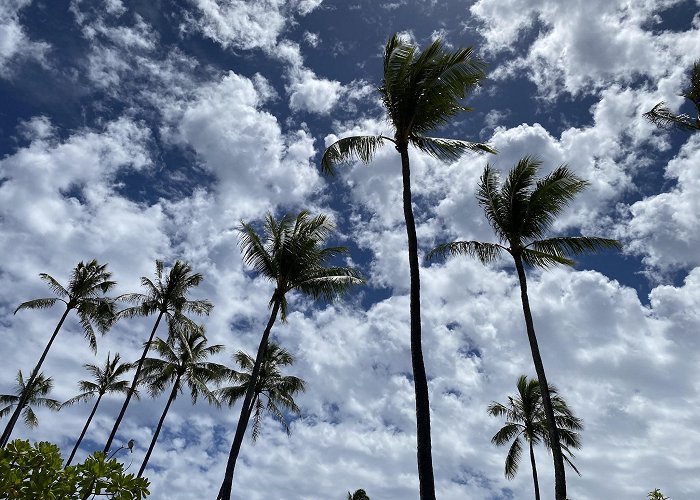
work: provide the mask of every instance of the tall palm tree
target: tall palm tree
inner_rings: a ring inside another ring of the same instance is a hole
[[[487,408],[488,413],[495,417],[505,417],[506,423],[492,438],[492,443],[501,447],[512,441],[505,463],[505,477],[512,480],[517,472],[522,451],[521,437],[528,443],[536,500],[540,500],[540,495],[534,450],[534,446],[542,440],[548,448],[550,444],[545,415],[542,404],[542,398],[539,382],[535,379],[529,379],[523,374],[517,381],[518,396],[508,398],[508,404],[493,402]],[[564,399],[559,396],[555,387],[550,385],[549,390],[554,411],[561,448],[565,452],[564,460],[580,475],[570,458],[573,458],[572,448],[580,448],[581,444],[578,432],[582,429],[582,421],[574,416]]]
[[[60,301],[64,303],[66,307],[56,327],[39,360],[33,370],[25,387],[32,387],[44,361],[54,341],[70,311],[75,309],[86,338],[92,350],[96,352],[96,337],[92,323],[96,325],[99,331],[104,334],[110,327],[114,319],[113,302],[101,296],[115,286],[116,282],[110,280],[112,274],[106,270],[107,264],[101,265],[94,259],[86,264],[81,261],[72,271],[69,279],[68,286],[64,288],[55,278],[45,273],[39,275],[56,296],[31,300],[23,303],[18,306],[14,313],[24,309],[43,309],[51,307]],[[13,414],[0,438],[0,447],[4,447],[9,440],[10,435],[28,398],[28,393],[21,396]]]
[[[683,91],[681,95],[692,102],[696,109],[697,114],[695,118],[685,114],[675,114],[667,107],[663,101],[660,102],[644,115],[648,120],[659,127],[668,129],[675,128],[692,132],[700,131],[700,60],[696,60],[694,64],[691,73],[690,83]]]
[[[89,427],[103,396],[107,393],[119,393],[126,394],[129,389],[129,382],[125,380],[121,380],[120,377],[132,369],[133,363],[120,363],[120,353],[115,354],[114,358],[108,353],[106,361],[102,367],[92,364],[83,364],[84,368],[92,375],[94,381],[86,380],[79,381],[79,385],[81,393],[65,402],[62,406],[69,406],[81,402],[85,402],[97,397],[95,403],[78,439],[75,444],[65,465],[66,467],[70,465]]]
[[[407,234],[410,275],[410,310],[411,352],[416,403],[417,441],[417,459],[421,500],[435,500],[435,493],[432,463],[428,385],[422,352],[418,247],[412,202],[408,145],[413,146],[433,157],[445,161],[454,161],[467,151],[495,152],[485,144],[426,136],[431,130],[448,124],[451,118],[461,112],[470,110],[461,104],[461,100],[483,80],[485,65],[474,56],[471,47],[451,52],[445,50],[440,39],[436,40],[419,54],[416,47],[395,34],[387,43],[384,54],[384,70],[383,83],[379,90],[389,121],[394,130],[394,136],[354,136],[341,139],[326,149],[322,161],[322,169],[331,175],[336,165],[355,157],[368,164],[378,149],[387,141],[393,144],[401,158],[403,187],[403,208]]]
[[[164,316],[170,325],[177,323],[194,324],[184,313],[190,313],[201,315],[208,315],[214,305],[205,300],[191,300],[187,298],[191,289],[199,285],[203,279],[201,274],[192,272],[191,266],[187,262],[176,261],[166,276],[163,261],[156,260],[156,278],[155,282],[146,277],[141,277],[141,283],[148,291],[144,294],[136,293],[121,295],[118,299],[135,305],[119,312],[117,316],[130,318],[138,316],[146,316],[157,313],[157,318],[136,367],[135,374],[123,405],[104,448],[107,454],[138,383],[143,364],[158,327]]]
[[[16,379],[17,382],[15,394],[6,394],[0,395],[0,405],[8,405],[0,409],[0,418],[2,418],[11,412],[13,407],[18,408],[23,397],[26,397],[22,410],[25,423],[28,427],[33,428],[38,425],[38,420],[32,406],[36,406],[46,407],[57,412],[62,406],[57,400],[45,397],[53,388],[53,381],[51,377],[46,377],[41,373],[38,374],[31,385],[24,380],[21,370],[19,370]]]
[[[370,500],[364,489],[357,489],[352,495],[349,491],[348,494],[347,499],[350,500]]]
[[[263,416],[265,412],[282,424],[286,432],[290,434],[290,429],[285,416],[285,410],[300,416],[301,411],[293,399],[294,395],[305,390],[305,382],[298,377],[282,375],[280,368],[294,364],[294,358],[289,352],[273,342],[269,342],[267,346],[261,366],[257,386],[254,391],[251,403],[246,412],[249,418],[253,414],[252,438],[254,442],[259,435]],[[217,393],[223,401],[232,407],[238,399],[244,398],[250,384],[255,361],[252,357],[242,351],[238,351],[234,358],[242,371],[232,370],[231,379],[237,384],[219,389]],[[262,397],[266,398],[266,403],[263,402]]]
[[[243,222],[240,227],[240,243],[244,262],[252,266],[259,275],[275,284],[275,289],[270,300],[271,313],[259,344],[249,386],[246,392],[219,496],[224,500],[230,500],[232,482],[236,462],[248,423],[255,390],[257,386],[270,333],[279,312],[282,321],[286,321],[288,307],[286,293],[295,290],[316,299],[333,300],[353,285],[365,282],[354,268],[328,265],[330,260],[348,252],[346,247],[321,247],[335,226],[323,214],[313,217],[306,211],[301,211],[295,218],[285,214],[278,222],[270,213],[266,218],[263,236],[258,235],[252,225]]]
[[[596,237],[581,236],[575,237],[547,237],[554,220],[575,196],[587,186],[588,182],[579,178],[563,165],[540,179],[534,179],[541,165],[539,160],[526,156],[517,163],[501,186],[498,174],[488,164],[478,183],[477,200],[501,243],[487,243],[472,241],[457,241],[440,245],[428,253],[428,258],[443,255],[467,255],[476,257],[485,264],[495,261],[505,250],[511,255],[515,264],[521,291],[521,298],[530,348],[542,395],[554,463],[556,500],[566,500],[566,487],[564,465],[549,388],[536,336],[529,303],[524,265],[545,268],[559,264],[572,266],[576,263],[569,257],[579,254],[607,249],[619,249],[620,245],[616,240]]]
[[[168,341],[158,338],[154,340],[153,347],[161,358],[146,358],[143,367],[143,382],[147,385],[152,396],[158,396],[172,383],[172,388],[167,403],[159,421],[147,452],[138,473],[137,478],[142,476],[155,446],[170,406],[186,385],[189,389],[193,405],[201,394],[209,403],[220,405],[213,391],[208,388],[208,384],[222,382],[229,374],[229,369],[223,365],[207,361],[208,357],[224,350],[224,345],[208,345],[203,326],[193,326],[187,323],[182,324],[172,323]]]

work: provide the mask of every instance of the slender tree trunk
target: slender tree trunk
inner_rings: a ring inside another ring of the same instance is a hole
[[[0,448],[4,448],[9,441],[9,438],[20,415],[27,402],[32,387],[43,363],[48,353],[68,314],[72,307],[67,307],[57,325],[37,364],[33,370],[28,381],[25,385],[25,389],[21,395],[16,408],[11,417],[0,439]]]
[[[421,318],[420,309],[420,283],[417,238],[412,203],[409,159],[407,145],[398,149],[401,155],[402,165],[403,193],[403,207],[407,234],[410,272],[410,331],[411,353],[416,403],[417,443],[417,460],[421,500],[435,500],[435,491],[431,444],[430,411],[428,385],[422,350]]]
[[[529,443],[529,447],[531,463],[533,476],[534,487],[535,493],[535,500],[540,500],[540,495],[538,481],[537,471],[533,445],[531,440]]]
[[[167,403],[159,421],[150,445],[136,477],[141,478],[146,467],[156,443],[163,424],[172,402],[175,400],[179,386],[181,376],[179,374],[175,382]]]
[[[526,278],[521,257],[518,253],[513,255],[520,284],[522,302],[528,338],[541,392],[553,458],[555,477],[555,500],[566,500],[566,485],[564,463],[559,440],[551,398],[543,364],[537,341],[528,298]]]
[[[99,394],[96,402],[90,414],[74,447],[68,459],[65,464],[64,468],[69,466],[73,459],[88,428],[94,416],[102,398],[103,394]]]
[[[143,364],[160,322],[165,312],[161,311],[158,316],[147,343],[145,344],[143,352],[136,369],[132,383],[127,394],[127,396],[116,421],[111,432],[103,451],[107,454],[110,448],[130,401],[136,389]]]
[[[250,409],[255,393],[255,389],[258,383],[262,363],[267,347],[270,332],[275,322],[280,306],[280,299],[276,297],[278,293],[277,289],[273,297],[274,301],[272,310],[265,330],[261,338],[255,362],[241,411],[230,453],[228,460],[224,478],[218,498],[224,500],[230,500],[233,476],[237,458],[239,453],[251,413]]]

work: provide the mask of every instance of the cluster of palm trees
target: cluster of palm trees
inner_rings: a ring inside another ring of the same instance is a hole
[[[75,308],[90,346],[96,351],[95,328],[104,334],[117,319],[157,315],[141,357],[135,363],[121,363],[118,353],[101,368],[86,364],[96,381],[81,381],[81,393],[66,404],[98,397],[69,460],[73,459],[103,395],[110,392],[124,393],[126,398],[103,450],[109,450],[139,384],[145,385],[154,397],[167,389],[171,392],[138,475],[143,473],[172,402],[187,386],[194,404],[200,396],[212,404],[243,402],[218,499],[230,500],[234,471],[244,436],[252,417],[254,439],[258,436],[263,414],[267,411],[289,431],[284,411],[301,412],[292,396],[305,388],[302,379],[282,375],[280,368],[294,362],[291,354],[268,339],[278,318],[284,323],[288,314],[287,293],[295,291],[315,299],[333,300],[364,279],[355,268],[332,265],[348,248],[322,246],[334,227],[326,215],[313,216],[304,210],[297,215],[267,216],[261,236],[251,224],[242,223],[239,229],[244,263],[274,286],[269,303],[270,312],[254,358],[240,351],[235,357],[242,372],[206,360],[224,348],[220,345],[208,346],[204,329],[187,315],[208,315],[213,306],[205,300],[190,300],[187,294],[203,280],[187,263],[177,261],[166,275],[163,262],[156,262],[156,279],[141,278],[147,292],[122,295],[115,300],[104,297],[115,285],[105,266],[94,261],[76,266],[66,289],[46,273],[40,276],[57,296],[24,302],[17,310],[53,307],[60,300],[66,307],[45,349],[26,383],[20,372],[17,398],[0,400],[15,406],[0,443],[4,447],[22,410],[28,423],[36,420],[27,408],[30,403],[55,407],[58,403],[45,398],[52,384],[39,370],[68,313]],[[496,446],[512,441],[504,469],[507,477],[515,475],[522,450],[521,437],[528,442],[536,497],[540,494],[533,446],[541,441],[551,450],[554,468],[556,500],[566,500],[565,462],[578,472],[572,462],[572,449],[579,447],[581,423],[547,380],[533,321],[527,288],[526,266],[545,269],[555,265],[574,265],[573,255],[621,247],[616,240],[591,236],[551,236],[552,225],[571,200],[589,184],[563,165],[538,178],[541,162],[533,156],[524,156],[502,180],[492,165],[487,165],[478,181],[477,200],[496,236],[494,243],[463,240],[441,244],[427,254],[427,259],[458,255],[474,256],[487,265],[507,253],[512,257],[520,288],[526,331],[537,380],[521,377],[517,384],[519,395],[507,404],[491,403],[488,413],[506,418],[506,425],[492,438]],[[431,130],[448,125],[452,116],[468,110],[461,102],[485,77],[485,64],[473,55],[472,49],[446,50],[438,39],[421,51],[408,41],[394,34],[384,49],[384,78],[379,90],[393,135],[344,137],[327,148],[322,159],[322,170],[333,175],[336,166],[356,158],[369,164],[380,147],[389,141],[400,154],[404,211],[410,273],[410,339],[416,412],[417,462],[421,500],[435,500],[435,490],[432,460],[428,381],[424,362],[421,330],[419,249],[412,203],[409,145],[439,160],[454,161],[467,152],[496,153],[488,144],[427,136]],[[661,103],[645,116],[655,123],[697,130],[699,121],[672,113]],[[700,65],[695,64],[691,88],[684,94],[700,109]],[[169,327],[166,340],[154,337],[163,318]],[[119,378],[132,369],[134,373],[130,385]],[[159,354],[159,358],[148,358],[151,348]],[[117,311],[119,301],[131,305]],[[351,498],[367,496],[360,489]],[[235,385],[221,387],[227,380]]]

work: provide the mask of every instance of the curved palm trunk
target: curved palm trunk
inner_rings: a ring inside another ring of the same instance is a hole
[[[156,443],[166,416],[172,403],[175,399],[179,387],[180,379],[180,375],[178,375],[175,382],[167,403],[159,421],[150,445],[136,477],[141,478],[146,467]]]
[[[521,257],[517,253],[513,255],[520,285],[522,303],[528,338],[541,392],[554,464],[555,480],[555,500],[566,500],[566,483],[563,456],[561,450],[549,389],[536,337],[528,299],[526,278]]]
[[[417,237],[412,205],[409,158],[406,145],[399,149],[401,155],[402,165],[403,193],[403,207],[407,234],[410,272],[410,333],[412,365],[416,403],[417,445],[417,460],[421,500],[435,500],[435,492],[431,445],[430,412],[428,386],[422,351],[420,303],[420,284]]]
[[[257,386],[262,363],[267,346],[270,332],[275,322],[280,306],[280,300],[274,300],[272,311],[265,330],[261,338],[248,389],[245,396],[227,464],[224,478],[218,498],[222,500],[230,500],[231,494],[232,483],[236,462],[242,443],[252,410],[252,405],[256,386]]]
[[[68,467],[72,461],[88,428],[95,414],[102,397],[103,397],[103,394],[99,394],[96,402],[87,420],[77,441],[74,446],[70,455],[66,462],[64,467]]]
[[[105,446],[103,452],[108,453],[114,438],[128,406],[131,398],[136,388],[143,364],[160,322],[165,312],[161,311],[158,316],[149,338],[145,346],[141,357],[137,366],[131,386],[128,391],[127,396]]]
[[[534,452],[534,448],[532,442],[533,441],[529,441],[529,447],[531,463],[533,476],[534,487],[535,493],[535,500],[540,500],[540,494],[539,489],[537,472]]]
[[[45,359],[71,308],[67,307],[57,325],[38,362],[33,370],[29,379],[25,385],[25,389],[22,393],[16,408],[11,417],[0,439],[0,448],[4,448],[9,441],[9,438],[19,418],[21,412],[27,403],[30,391]]]

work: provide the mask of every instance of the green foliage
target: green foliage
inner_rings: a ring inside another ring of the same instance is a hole
[[[0,477],[4,478],[0,484],[0,498],[13,499],[68,499],[87,498],[92,495],[118,500],[144,499],[149,493],[149,481],[144,478],[137,478],[132,474],[126,474],[121,463],[115,459],[107,460],[104,452],[96,452],[87,458],[84,463],[64,468],[59,448],[50,442],[42,442],[31,445],[27,440],[16,440],[9,443],[5,449],[0,449]]]
[[[664,496],[664,495],[658,488],[648,493],[648,500],[670,500],[669,497]]]

